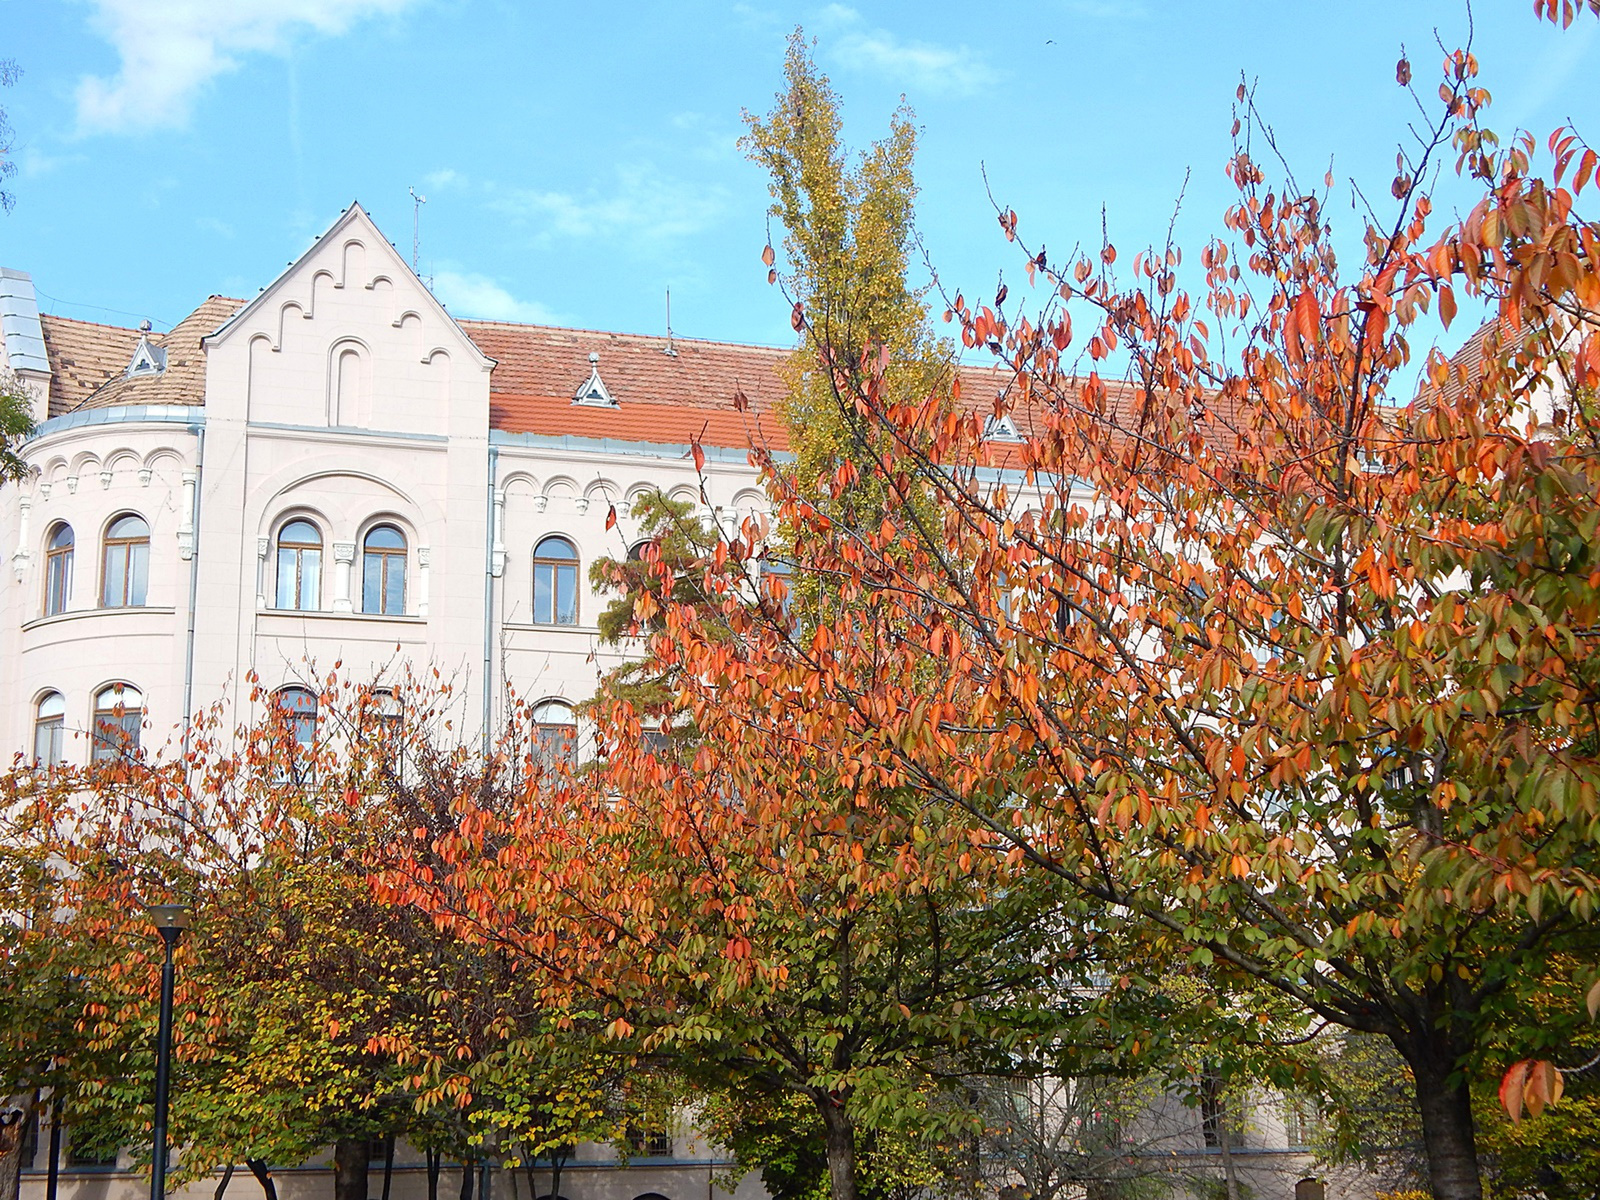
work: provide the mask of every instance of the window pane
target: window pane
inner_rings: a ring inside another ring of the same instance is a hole
[[[318,600],[320,593],[320,567],[321,551],[317,549],[308,549],[299,551],[300,581],[299,600],[295,607],[305,610],[315,610],[318,606]]]
[[[383,611],[389,614],[403,614],[405,610],[404,590],[405,586],[405,560],[402,555],[392,554],[384,556],[385,572],[385,597]]]
[[[536,548],[535,555],[540,558],[576,560],[578,556],[575,548],[571,542],[564,538],[558,537],[548,537],[541,541]]]
[[[568,565],[555,566],[556,588],[555,600],[557,609],[555,620],[556,624],[577,624],[576,567]]]
[[[552,623],[554,610],[553,597],[555,568],[553,564],[543,563],[536,563],[534,567],[534,610],[533,619],[535,623],[544,624]]]
[[[367,552],[363,557],[362,611],[369,613],[382,612],[382,571],[383,559],[381,555]]]
[[[280,547],[277,557],[277,583],[275,607],[282,609],[295,608],[296,566],[297,553],[292,549]]]
[[[124,602],[126,579],[127,558],[123,547],[119,545],[106,546],[104,558],[104,576],[101,603],[102,607],[121,606]]]
[[[71,570],[73,553],[70,548],[52,552],[48,558],[45,605],[45,615],[53,615],[66,611],[70,590]]]
[[[129,575],[127,601],[128,605],[143,606],[146,602],[148,576],[149,542],[133,543],[129,548]]]
[[[396,549],[403,550],[405,546],[404,536],[392,526],[378,526],[369,532],[366,538],[366,546],[371,549]]]
[[[317,724],[318,701],[316,695],[304,688],[286,688],[277,693],[276,702],[286,716],[295,739],[303,749],[314,744]]]
[[[96,762],[132,753],[138,749],[142,719],[142,694],[136,689],[124,686],[107,688],[97,696],[93,722],[93,738],[92,757]]]
[[[47,766],[59,765],[63,760],[64,748],[64,720],[60,717],[41,717],[36,725],[35,736],[34,758],[39,764]]]

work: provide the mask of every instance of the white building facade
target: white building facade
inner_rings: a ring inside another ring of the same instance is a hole
[[[621,656],[599,642],[595,621],[606,600],[589,589],[588,566],[597,556],[624,556],[637,534],[627,510],[643,490],[685,497],[727,526],[764,506],[747,447],[763,435],[731,403],[736,387],[764,408],[777,391],[775,349],[453,319],[357,205],[350,207],[310,250],[248,304],[213,296],[166,335],[38,315],[30,278],[12,269],[0,276],[7,361],[34,398],[37,431],[23,449],[30,477],[0,491],[0,744],[33,757],[79,761],[137,735],[148,752],[181,735],[185,715],[223,700],[243,712],[252,672],[267,691],[316,677],[337,661],[348,679],[381,685],[401,664],[440,671],[484,731],[498,733],[511,693],[540,707],[539,720],[559,725]],[[705,444],[705,468],[695,471],[689,440]]]

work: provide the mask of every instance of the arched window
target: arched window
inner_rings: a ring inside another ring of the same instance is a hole
[[[375,736],[386,758],[398,748],[401,739],[404,716],[404,702],[397,692],[388,688],[374,688],[363,697],[360,714],[363,729],[371,736]]]
[[[143,710],[142,694],[137,688],[117,682],[105,688],[96,695],[92,722],[93,742],[91,757],[95,762],[133,755],[139,749]]]
[[[535,624],[576,625],[578,620],[577,582],[579,557],[573,543],[562,537],[550,536],[538,543],[534,554],[533,617]]]
[[[549,700],[536,705],[532,712],[533,734],[533,754],[537,762],[548,768],[561,764],[572,765],[576,763],[578,730],[573,709],[567,703],[557,700]]]
[[[405,611],[405,591],[407,556],[406,540],[400,530],[390,525],[378,525],[368,532],[363,543],[363,563],[362,608],[363,612],[390,615],[403,615]]]
[[[42,766],[55,766],[64,760],[65,708],[64,699],[60,693],[52,691],[43,696],[37,704],[34,734],[34,761]]]
[[[280,689],[274,694],[274,701],[288,723],[296,741],[302,750],[309,750],[315,742],[318,711],[317,695],[308,689],[296,685]]]
[[[54,615],[66,611],[70,600],[72,569],[75,540],[72,528],[64,522],[54,525],[47,540],[44,603],[44,615]]]
[[[138,515],[126,514],[115,519],[107,529],[104,540],[101,600],[101,607],[143,606],[146,602],[149,562],[150,533],[148,524]]]
[[[280,529],[277,542],[277,570],[276,607],[280,609],[317,610],[320,602],[320,574],[322,551],[322,537],[316,526],[305,520],[293,520]]]

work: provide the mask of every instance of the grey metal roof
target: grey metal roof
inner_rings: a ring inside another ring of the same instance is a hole
[[[3,334],[6,362],[14,371],[33,371],[48,374],[50,369],[31,275],[23,271],[0,267],[0,330]]]

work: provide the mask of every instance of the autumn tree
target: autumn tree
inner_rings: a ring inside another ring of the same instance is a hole
[[[1229,987],[1267,989],[1312,1021],[1385,1037],[1412,1071],[1433,1193],[1450,1200],[1481,1195],[1469,1082],[1511,1034],[1533,1045],[1561,1043],[1570,1030],[1527,1019],[1531,993],[1565,994],[1577,1023],[1595,963],[1596,760],[1597,483],[1596,227],[1576,211],[1596,158],[1574,134],[1552,138],[1553,177],[1533,176],[1534,139],[1499,143],[1479,121],[1488,101],[1469,50],[1445,55],[1434,121],[1401,154],[1388,215],[1369,211],[1353,270],[1334,251],[1327,190],[1270,178],[1256,150],[1272,141],[1243,90],[1226,233],[1201,247],[1196,291],[1176,245],[1156,244],[1119,269],[1115,247],[1053,265],[1008,209],[999,224],[1022,249],[1035,307],[949,300],[966,345],[992,354],[1011,382],[999,402],[884,387],[892,359],[834,338],[834,322],[795,311],[824,372],[852,463],[817,498],[777,463],[767,474],[801,561],[865,619],[822,624],[793,639],[746,618],[746,597],[730,588],[717,611],[678,606],[653,651],[681,666],[684,706],[726,746],[793,779],[791,761],[820,763],[854,795],[901,795],[968,833],[927,847],[918,869],[970,871],[995,862],[1056,881],[1143,957],[1202,970]],[[1495,307],[1470,371],[1420,347],[1430,314],[1446,329],[1467,298]],[[1451,147],[1483,198],[1464,221],[1435,228],[1425,181]],[[832,519],[853,490],[882,489],[884,520],[866,525]],[[1407,404],[1392,395],[1391,377],[1414,354],[1426,358],[1423,391]],[[848,827],[871,838],[897,826],[871,806]],[[1015,442],[985,436],[988,417],[1006,415],[1020,432]],[[808,811],[803,786],[781,802]],[[1128,988],[1114,969],[1108,1003]],[[732,559],[758,552],[749,532]]]
[[[967,853],[968,825],[925,812],[914,792],[864,779],[806,743],[799,729],[742,727],[701,706],[676,647],[680,612],[695,612],[701,635],[737,658],[752,631],[809,638],[849,622],[893,636],[880,611],[841,597],[830,581],[807,573],[802,526],[748,523],[735,541],[656,500],[641,512],[653,532],[635,561],[597,565],[597,578],[627,593],[606,617],[613,632],[647,635],[648,656],[610,681],[592,708],[604,759],[537,793],[507,818],[462,805],[461,836],[435,844],[431,883],[407,893],[462,936],[502,947],[559,983],[555,996],[586,997],[614,1016],[609,1035],[730,1097],[730,1140],[754,1145],[773,1114],[804,1115],[788,1128],[820,1138],[834,1200],[881,1193],[913,1174],[923,1146],[974,1123],[941,1086],[961,1068],[1006,1055],[1053,1022],[1063,922],[1054,880],[1004,881]],[[820,362],[806,343],[787,366],[790,388],[782,406],[796,487],[830,505],[830,520],[877,527],[885,494],[868,484],[840,501],[833,483],[851,475],[861,422],[832,405],[826,379],[865,358],[884,364],[899,395],[919,395],[949,373],[926,326],[923,299],[905,284],[913,189],[910,114],[897,114],[890,135],[851,165],[839,140],[837,102],[796,34],[785,65],[786,86],[768,119],[750,118],[746,149],[773,170],[774,210],[789,231],[793,292],[825,312],[845,351]],[[776,566],[792,559],[795,605]],[[642,677],[659,688],[646,700],[633,686]]]
[[[792,450],[791,477],[819,508],[837,520],[876,525],[889,498],[877,479],[854,470],[859,445],[879,436],[857,413],[834,403],[836,387],[872,387],[882,394],[924,398],[941,395],[954,367],[951,347],[933,334],[928,321],[927,289],[909,283],[909,255],[915,244],[915,158],[917,133],[912,112],[903,104],[891,117],[889,133],[853,159],[842,139],[840,100],[816,64],[799,28],[789,38],[784,64],[784,85],[765,117],[746,113],[742,149],[767,171],[772,202],[768,214],[783,229],[781,265],[772,246],[764,250],[769,282],[778,283],[792,305],[795,329],[817,328],[821,337],[806,336],[780,369],[787,389],[777,405]],[[851,478],[854,487],[833,488],[839,478]]]
[[[216,711],[191,726],[186,756],[109,758],[82,768],[21,769],[6,778],[5,812],[27,816],[35,858],[53,864],[47,878],[28,885],[44,914],[19,935],[34,973],[6,978],[25,997],[55,972],[70,975],[81,994],[61,1008],[56,1026],[29,1027],[15,1063],[50,1061],[82,1145],[147,1147],[160,947],[145,926],[142,904],[177,896],[196,904],[196,924],[180,949],[172,1107],[173,1141],[183,1147],[177,1178],[191,1178],[243,1159],[271,1190],[265,1163],[297,1163],[332,1145],[336,1197],[365,1200],[370,1139],[399,1135],[470,1165],[496,1147],[509,1160],[614,1129],[617,1064],[573,1055],[558,1026],[582,1022],[581,1012],[548,1013],[534,1002],[534,987],[493,952],[447,937],[419,912],[380,900],[368,879],[376,849],[437,824],[462,789],[487,802],[498,782],[478,751],[447,739],[450,700],[416,684],[381,693],[340,682],[327,677],[314,710],[259,693],[259,718],[233,728]]]

